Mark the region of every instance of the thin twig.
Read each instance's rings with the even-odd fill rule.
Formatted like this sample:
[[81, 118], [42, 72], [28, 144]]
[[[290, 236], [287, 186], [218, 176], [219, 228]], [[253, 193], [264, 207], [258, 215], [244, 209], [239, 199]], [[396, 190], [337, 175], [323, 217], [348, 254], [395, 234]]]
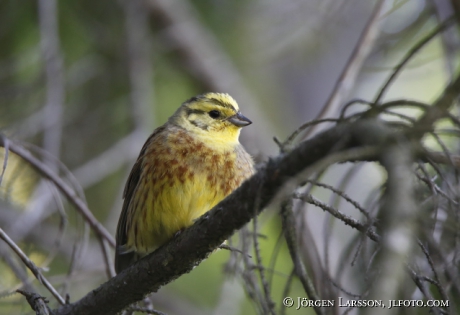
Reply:
[[[338, 111], [339, 107], [350, 92], [354, 85], [360, 70], [372, 49], [378, 36], [379, 24], [382, 11], [385, 0], [378, 0], [370, 17], [344, 68], [336, 82], [334, 87], [328, 99], [315, 120], [322, 119]], [[305, 139], [315, 132], [315, 128], [310, 128], [301, 138]]]
[[[113, 237], [99, 222], [94, 216], [82, 199], [76, 195], [74, 190], [69, 187], [63, 180], [54, 174], [50, 168], [30, 154], [30, 153], [21, 147], [15, 144], [10, 142], [10, 150], [26, 161], [41, 174], [53, 182], [58, 188], [76, 208], [90, 225], [96, 233], [107, 240], [112, 247], [115, 247], [115, 241]], [[0, 141], [0, 146], [4, 146], [3, 141]]]
[[[295, 270], [294, 267], [288, 278], [284, 287], [282, 297], [287, 297], [289, 296], [289, 292], [291, 288], [292, 283], [295, 275]], [[280, 315], [284, 315], [286, 312], [287, 307], [285, 307], [283, 303], [280, 303]]]
[[145, 308], [134, 306], [130, 307], [129, 307], [127, 311], [135, 312], [139, 312], [147, 314], [162, 315], [168, 315], [165, 313], [161, 312], [157, 310], [152, 310]]
[[9, 142], [7, 138], [2, 134], [0, 134], [0, 139], [1, 137], [4, 144], [4, 151], [3, 162], [2, 171], [0, 175], [0, 187], [7, 167], [9, 154]]
[[149, 26], [149, 13], [145, 1], [141, 0], [121, 0], [125, 15], [125, 30], [127, 39], [126, 42], [128, 53], [127, 57], [130, 83], [130, 93], [132, 110], [135, 126], [145, 134], [150, 133], [153, 123], [153, 109], [154, 95], [153, 72], [150, 31]]
[[438, 274], [437, 269], [436, 271], [435, 266], [430, 254], [428, 250], [420, 240], [417, 241], [419, 246], [422, 250], [432, 271], [435, 278], [435, 283], [434, 283], [438, 289], [441, 296], [443, 300], [447, 301], [448, 300], [448, 296], [444, 289], [444, 288], [441, 284]]
[[221, 249], [223, 249], [228, 250], [232, 252], [236, 252], [244, 255], [248, 255], [248, 258], [252, 258], [252, 256], [248, 254], [237, 248], [230, 246], [226, 244], [223, 244], [218, 247]]
[[[381, 299], [386, 301], [398, 298], [398, 293], [401, 288], [400, 280], [403, 276], [405, 272], [405, 263], [407, 259], [413, 253], [415, 242], [415, 232], [418, 207], [415, 198], [415, 182], [411, 168], [414, 161], [413, 154], [411, 147], [408, 143], [397, 143], [388, 145], [382, 152], [381, 162], [388, 172], [387, 189], [385, 193], [385, 197], [381, 212], [381, 224], [386, 227], [382, 234], [382, 248], [378, 256], [376, 256], [377, 264], [380, 268], [379, 274], [373, 279], [374, 285], [370, 291], [369, 299]], [[387, 310], [377, 309], [367, 309], [365, 314], [386, 314]]]
[[132, 161], [136, 158], [145, 139], [144, 135], [138, 128], [131, 133], [118, 141], [109, 148], [107, 148], [104, 152], [88, 161], [84, 164], [73, 170], [74, 176], [83, 187], [89, 187], [99, 182], [116, 171], [119, 170], [122, 165]]
[[292, 149], [291, 147], [293, 142], [298, 135], [303, 131], [312, 126], [323, 123], [328, 122], [335, 122], [337, 123], [341, 121], [341, 119], [330, 118], [326, 118], [324, 119], [317, 119], [310, 121], [307, 122], [303, 124], [298, 128], [282, 143], [276, 138], [274, 138], [274, 140], [278, 145], [280, 149], [281, 153], [285, 153]]
[[434, 38], [441, 32], [455, 23], [455, 19], [452, 17], [445, 21], [422, 39], [411, 49], [406, 54], [402, 60], [394, 69], [389, 77], [385, 82], [385, 83], [378, 94], [373, 103], [378, 104], [382, 99], [390, 86], [399, 74], [404, 66], [412, 59], [415, 54]]
[[[303, 263], [298, 253], [298, 248], [297, 237], [295, 227], [295, 219], [292, 210], [292, 200], [286, 201], [282, 204], [280, 214], [282, 219], [282, 223], [284, 235], [288, 246], [290, 255], [292, 260], [294, 264], [294, 271], [297, 276], [302, 284], [304, 289], [308, 296], [308, 298], [315, 301], [320, 299], [310, 277], [306, 271]], [[315, 303], [314, 309], [317, 315], [321, 315], [324, 314], [323, 309], [319, 307]]]
[[[280, 256], [280, 252], [283, 244], [282, 240], [283, 240], [282, 236], [282, 232], [280, 232], [278, 237], [277, 238], [276, 242], [271, 255], [269, 265], [269, 269], [274, 270], [275, 270], [275, 266], [277, 262], [278, 257]], [[272, 288], [273, 278], [273, 277], [275, 273], [271, 273], [269, 276], [268, 282], [269, 288]]]
[[32, 293], [21, 290], [17, 290], [16, 292], [21, 294], [25, 296], [28, 302], [31, 307], [36, 313], [36, 315], [52, 315], [52, 314], [47, 304], [49, 301], [45, 298], [35, 293]]
[[[38, 7], [39, 25], [42, 56], [45, 63], [46, 77], [46, 86], [47, 92], [43, 118], [46, 119], [47, 128], [45, 129], [43, 143], [45, 149], [55, 156], [59, 157], [62, 133], [62, 126], [63, 106], [65, 95], [63, 61], [60, 51], [60, 47], [58, 31], [58, 12], [56, 0], [38, 0]], [[51, 170], [56, 171], [56, 166], [52, 164], [47, 165], [51, 167]]]
[[[257, 266], [263, 266], [261, 257], [260, 253], [260, 249], [258, 237], [258, 218], [256, 214], [259, 207], [260, 199], [260, 191], [256, 196], [256, 203], [254, 208], [255, 214], [253, 220], [253, 234], [252, 232], [253, 238], [254, 250], [256, 261]], [[265, 275], [264, 268], [257, 268], [258, 270], [260, 280], [262, 284], [263, 291], [265, 299], [265, 303], [269, 313], [275, 315], [274, 310], [274, 303], [271, 298], [269, 286]]]
[[354, 200], [350, 197], [344, 192], [338, 189], [337, 189], [330, 185], [323, 183], [315, 181], [309, 180], [306, 181], [316, 186], [322, 187], [332, 191], [332, 192], [341, 197], [347, 201], [363, 214], [369, 221], [370, 217], [370, 216], [366, 209], [363, 208], [358, 202]]
[[294, 194], [293, 198], [298, 199], [316, 206], [326, 211], [346, 224], [356, 229], [361, 232], [365, 233], [370, 239], [376, 242], [380, 242], [380, 236], [368, 226], [365, 224], [361, 223], [355, 219], [346, 215], [342, 213], [338, 210], [318, 200], [312, 196], [308, 194]]
[[[15, 260], [11, 254], [10, 250], [8, 250], [6, 245], [2, 243], [0, 246], [0, 256], [4, 263], [12, 270], [14, 274], [22, 283], [23, 288], [28, 291], [35, 292], [35, 290], [32, 284], [32, 279], [29, 279], [27, 272], [23, 265], [19, 261]], [[8, 291], [0, 293], [0, 298], [7, 295], [12, 293], [11, 291]]]
[[107, 278], [109, 279], [115, 276], [116, 274], [113, 262], [111, 258], [111, 253], [107, 245], [107, 241], [102, 238], [98, 238], [99, 242], [101, 243], [101, 247], [103, 251], [103, 253], [102, 254], [105, 266]]
[[39, 269], [16, 244], [0, 227], [0, 238], [5, 241], [8, 245], [18, 256], [28, 268], [35, 276], [39, 282], [43, 284], [58, 301], [61, 304], [65, 304], [65, 301], [60, 295], [57, 291], [43, 275]]
[[[427, 300], [434, 300], [434, 298], [430, 292], [425, 286], [422, 280], [425, 280], [425, 277], [420, 276], [416, 273], [414, 269], [407, 265], [406, 269], [409, 274], [419, 290], [424, 296]], [[444, 314], [448, 314], [438, 307], [431, 306], [430, 308], [430, 312], [437, 314], [435, 315]]]
[[[265, 305], [263, 295], [259, 288], [256, 278], [253, 272], [255, 266], [253, 262], [249, 259], [249, 254], [247, 254], [242, 257], [243, 258], [244, 270], [242, 274], [242, 277], [246, 285], [244, 286], [246, 291], [248, 295], [256, 304], [260, 308], [259, 312], [264, 313], [268, 312], [268, 305]], [[249, 253], [250, 247], [250, 239], [247, 234], [251, 233], [247, 227], [242, 228], [242, 251], [245, 253]]]

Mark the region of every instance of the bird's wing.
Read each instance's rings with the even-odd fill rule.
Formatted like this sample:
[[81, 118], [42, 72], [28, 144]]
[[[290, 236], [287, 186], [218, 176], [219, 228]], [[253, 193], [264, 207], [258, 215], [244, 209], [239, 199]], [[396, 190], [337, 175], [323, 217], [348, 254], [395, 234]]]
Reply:
[[131, 171], [126, 183], [123, 195], [124, 200], [117, 228], [116, 237], [115, 269], [117, 273], [119, 273], [133, 263], [137, 259], [136, 254], [132, 249], [126, 248], [127, 238], [127, 227], [129, 211], [129, 206], [137, 188], [142, 171], [142, 161], [147, 148], [165, 128], [164, 126], [157, 128], [147, 140], [144, 145]]

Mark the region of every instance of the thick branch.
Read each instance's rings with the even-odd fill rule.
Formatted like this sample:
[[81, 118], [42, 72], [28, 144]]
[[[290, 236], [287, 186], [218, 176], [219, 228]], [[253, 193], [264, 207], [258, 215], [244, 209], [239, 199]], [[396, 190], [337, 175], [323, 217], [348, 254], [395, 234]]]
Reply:
[[[185, 273], [189, 272], [237, 230], [251, 220], [256, 213], [260, 213], [273, 199], [283, 186], [289, 180], [331, 153], [358, 145], [375, 144], [381, 139], [387, 139], [388, 129], [384, 124], [376, 122], [359, 121], [352, 124], [342, 124], [320, 134], [314, 138], [303, 143], [290, 153], [271, 160], [237, 190], [198, 220], [192, 227], [186, 230], [170, 242], [113, 278], [75, 303], [63, 306], [54, 312], [58, 315], [82, 314], [93, 315], [113, 314], [140, 300], [148, 293], [157, 291], [160, 287], [168, 283]], [[363, 134], [367, 136], [361, 140]], [[256, 195], [260, 196], [256, 202]]]

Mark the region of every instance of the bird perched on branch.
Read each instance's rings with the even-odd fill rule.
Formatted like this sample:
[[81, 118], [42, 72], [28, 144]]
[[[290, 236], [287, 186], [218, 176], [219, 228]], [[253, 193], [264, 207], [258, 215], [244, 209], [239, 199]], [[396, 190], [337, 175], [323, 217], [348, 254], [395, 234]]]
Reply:
[[254, 173], [253, 160], [238, 141], [241, 128], [252, 123], [249, 119], [242, 115], [236, 102], [230, 95], [219, 93], [207, 93], [193, 97], [182, 104], [163, 126], [157, 128], [145, 143], [127, 181], [124, 192], [124, 202], [117, 228], [115, 266], [117, 274], [140, 258], [155, 250], [183, 229], [193, 224], [194, 221], [217, 204]]

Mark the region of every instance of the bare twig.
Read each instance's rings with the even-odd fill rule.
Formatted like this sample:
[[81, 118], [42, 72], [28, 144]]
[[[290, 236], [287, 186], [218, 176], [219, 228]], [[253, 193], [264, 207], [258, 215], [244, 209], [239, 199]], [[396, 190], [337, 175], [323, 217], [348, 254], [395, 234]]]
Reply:
[[[333, 89], [328, 99], [315, 120], [323, 119], [328, 116], [337, 112], [339, 107], [347, 97], [354, 85], [359, 72], [367, 57], [371, 51], [378, 36], [380, 20], [384, 6], [385, 0], [378, 0], [371, 15], [342, 72], [337, 80]], [[305, 139], [314, 133], [317, 128], [313, 127], [302, 135], [302, 139]]]
[[[33, 228], [24, 240], [29, 243], [33, 243], [34, 244], [43, 250], [48, 250], [51, 248], [56, 247], [56, 237], [60, 232], [59, 228], [48, 222], [45, 222], [38, 226], [34, 226]], [[100, 272], [100, 268], [103, 264], [102, 257], [99, 256], [100, 252], [100, 246], [95, 239], [90, 241], [86, 255], [82, 257], [83, 261], [79, 271], [88, 272]], [[18, 211], [13, 210], [3, 206], [0, 212], [0, 226], [9, 227], [15, 223], [20, 215]], [[60, 242], [63, 244], [71, 244], [78, 238], [77, 233], [72, 227], [68, 227], [65, 234], [61, 238]], [[72, 246], [61, 246], [55, 250], [67, 261], [72, 261]], [[9, 236], [17, 243], [10, 233]], [[32, 290], [26, 288], [27, 292]], [[9, 232], [6, 228], [5, 227], [5, 232]]]
[[260, 199], [260, 191], [256, 196], [256, 203], [254, 208], [255, 214], [253, 221], [253, 240], [255, 257], [257, 266], [260, 266], [260, 268], [257, 268], [262, 286], [264, 297], [264, 303], [265, 307], [269, 313], [275, 315], [274, 310], [274, 303], [271, 298], [269, 286], [265, 275], [265, 271], [263, 267], [262, 259], [260, 253], [260, 249], [258, 235], [258, 224], [257, 209], [261, 206], [259, 205]]
[[447, 300], [448, 300], [448, 296], [443, 287], [441, 284], [437, 270], [435, 268], [433, 261], [429, 252], [427, 248], [423, 244], [420, 240], [418, 240], [418, 244], [420, 248], [421, 248], [434, 275], [436, 281], [432, 281], [436, 286], [438, 288], [439, 292], [441, 295], [442, 299]]
[[125, 26], [127, 41], [128, 59], [132, 110], [135, 126], [145, 134], [150, 133], [153, 123], [153, 106], [154, 92], [153, 77], [152, 54], [150, 46], [151, 44], [148, 19], [149, 15], [148, 9], [143, 0], [122, 0], [122, 4], [125, 12]]
[[[105, 238], [111, 246], [115, 247], [115, 242], [112, 235], [103, 227], [88, 208], [85, 202], [80, 197], [76, 195], [74, 190], [69, 187], [64, 181], [53, 173], [48, 167], [33, 156], [27, 151], [21, 147], [15, 144], [10, 142], [10, 150], [26, 161], [42, 175], [52, 181], [76, 208], [99, 236]], [[4, 142], [0, 141], [0, 146], [4, 146]]]
[[65, 304], [65, 301], [54, 288], [45, 277], [44, 277], [39, 269], [15, 243], [15, 242], [11, 240], [7, 234], [0, 227], [0, 238], [7, 243], [10, 248], [14, 251], [23, 262], [35, 276], [39, 282], [43, 284], [51, 293], [58, 301], [61, 304]]
[[357, 209], [368, 219], [370, 219], [369, 212], [365, 209], [357, 202], [350, 197], [344, 192], [329, 185], [320, 182], [309, 180], [305, 181], [316, 186], [325, 188], [332, 191], [332, 192], [341, 197], [347, 201]]
[[7, 138], [4, 135], [0, 134], [0, 138], [1, 137], [4, 144], [4, 150], [3, 163], [2, 170], [0, 176], [0, 187], [7, 167], [9, 154], [9, 142]]
[[162, 315], [166, 315], [165, 313], [155, 310], [148, 310], [150, 309], [134, 306], [130, 306], [127, 311], [132, 312], [139, 312], [147, 314]]
[[[8, 250], [6, 245], [2, 243], [0, 246], [0, 256], [5, 263], [7, 264], [14, 274], [22, 283], [23, 288], [29, 291], [34, 292], [35, 290], [27, 274], [26, 270], [23, 265], [16, 261], [11, 254], [10, 250]], [[0, 293], [0, 298], [6, 294], [12, 293], [10, 292], [6, 292], [4, 293]]]
[[102, 153], [74, 170], [73, 171], [74, 176], [76, 177], [81, 186], [88, 187], [100, 181], [119, 169], [122, 165], [131, 161], [136, 158], [141, 147], [145, 139], [144, 135], [141, 131], [137, 129], [130, 134], [124, 137]]
[[[260, 289], [254, 272], [253, 271], [257, 267], [252, 261], [249, 254], [250, 248], [250, 244], [251, 238], [247, 235], [251, 233], [247, 227], [243, 227], [241, 231], [242, 241], [242, 249], [243, 253], [245, 253], [242, 257], [244, 268], [242, 274], [242, 278], [245, 283], [244, 287], [248, 295], [255, 303], [258, 308], [260, 313], [265, 313], [269, 311], [269, 306], [265, 303], [265, 299], [263, 298], [263, 294]], [[252, 233], [256, 233], [254, 230]]]
[[28, 302], [31, 307], [36, 313], [36, 315], [52, 315], [52, 313], [47, 305], [48, 301], [47, 299], [35, 293], [32, 293], [21, 290], [17, 290], [17, 292], [25, 296]]
[[[442, 41], [442, 45], [444, 56], [444, 60], [446, 71], [450, 79], [452, 79], [455, 71], [456, 45], [458, 45], [458, 41], [456, 31], [455, 29], [451, 29], [442, 33], [441, 37]], [[455, 11], [453, 7], [449, 4], [449, 0], [445, 1], [431, 0], [431, 4], [434, 8], [438, 22], [440, 24], [444, 20], [450, 16], [455, 15]]]
[[[295, 275], [295, 269], [293, 269], [288, 278], [286, 282], [285, 286], [283, 290], [283, 295], [281, 296], [285, 297], [289, 296], [289, 292], [291, 288], [292, 283]], [[280, 315], [284, 315], [286, 313], [286, 309], [288, 309], [281, 303], [280, 311]]]
[[314, 205], [328, 212], [335, 217], [339, 219], [346, 224], [352, 227], [365, 234], [372, 240], [376, 242], [380, 242], [380, 236], [368, 226], [365, 224], [361, 223], [355, 219], [344, 214], [330, 206], [323, 203], [318, 200], [312, 196], [308, 194], [294, 194], [294, 198], [299, 199]]
[[[425, 286], [423, 282], [424, 278], [417, 274], [417, 273], [414, 269], [409, 266], [405, 267], [412, 278], [412, 279], [420, 291], [424, 296], [427, 300], [434, 300], [434, 298], [430, 292]], [[441, 314], [440, 309], [437, 307], [431, 307], [431, 312], [432, 312], [437, 315]]]
[[434, 38], [441, 32], [452, 25], [456, 20], [452, 17], [445, 21], [431, 32], [427, 35], [420, 41], [407, 53], [399, 64], [395, 68], [383, 86], [375, 99], [373, 103], [378, 104], [383, 98], [389, 87], [393, 82], [399, 74], [405, 65], [412, 59], [415, 54]]
[[[62, 126], [63, 104], [65, 96], [63, 63], [59, 45], [58, 25], [57, 0], [38, 0], [39, 23], [40, 27], [42, 57], [45, 63], [46, 75], [47, 100], [45, 107], [45, 113], [42, 117], [47, 120], [47, 127], [44, 134], [44, 148], [57, 158], [59, 155], [61, 138], [62, 134]], [[55, 166], [49, 165], [54, 172], [56, 170]]]
[[113, 262], [111, 258], [111, 253], [107, 245], [107, 243], [104, 239], [100, 238], [99, 237], [99, 241], [103, 252], [102, 254], [104, 261], [104, 262], [106, 269], [106, 273], [108, 280], [116, 275]]
[[[394, 144], [387, 147], [383, 152], [381, 161], [387, 170], [388, 174], [388, 182], [386, 196], [382, 211], [382, 223], [386, 228], [382, 236], [382, 243], [383, 247], [378, 256], [378, 265], [381, 270], [374, 282], [379, 284], [371, 288], [370, 299], [380, 299], [385, 301], [396, 299], [401, 289], [399, 281], [403, 276], [405, 271], [405, 261], [411, 254], [413, 250], [415, 242], [415, 221], [417, 217], [417, 207], [414, 198], [415, 191], [413, 175], [411, 169], [413, 161], [413, 153], [410, 146], [407, 143], [403, 144]], [[387, 310], [377, 309], [366, 310], [365, 314], [386, 314]]]
[[336, 122], [336, 123], [340, 122], [340, 119], [330, 118], [327, 118], [323, 119], [316, 119], [305, 123], [298, 128], [282, 143], [276, 138], [274, 138], [274, 140], [278, 145], [282, 153], [285, 153], [292, 149], [292, 144], [296, 137], [303, 131], [310, 127], [326, 122]]
[[[297, 276], [302, 284], [304, 289], [308, 296], [308, 298], [315, 301], [320, 299], [310, 277], [307, 273], [298, 253], [298, 248], [297, 237], [295, 229], [295, 220], [294, 216], [292, 212], [292, 201], [287, 201], [282, 204], [280, 213], [282, 220], [283, 230], [286, 241], [288, 245], [290, 255], [292, 260], [294, 264], [294, 271]], [[314, 309], [317, 315], [324, 314], [323, 309], [315, 304]]]

